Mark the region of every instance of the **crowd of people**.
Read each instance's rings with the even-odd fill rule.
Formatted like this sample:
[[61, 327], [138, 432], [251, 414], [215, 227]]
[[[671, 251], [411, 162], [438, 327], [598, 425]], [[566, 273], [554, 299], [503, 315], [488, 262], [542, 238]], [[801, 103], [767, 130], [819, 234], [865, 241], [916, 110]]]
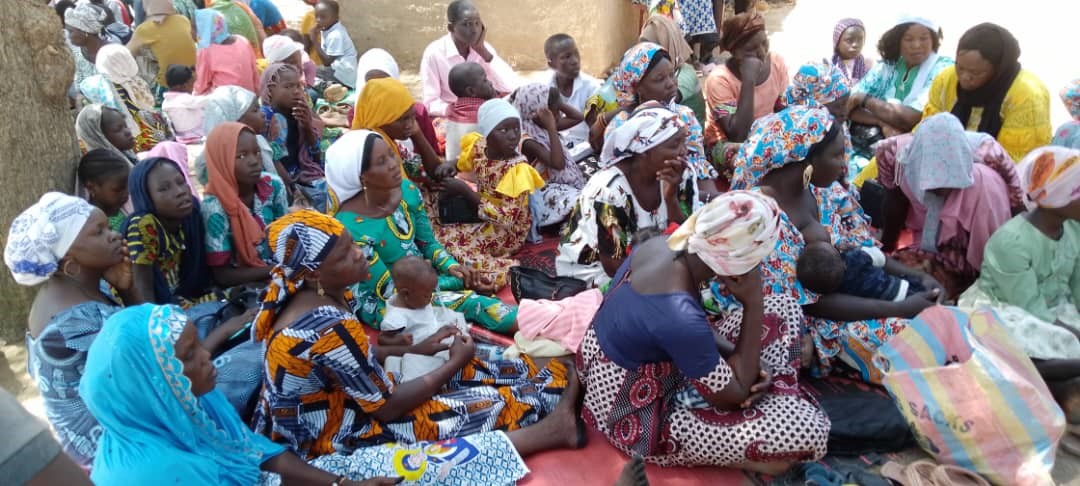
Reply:
[[[69, 94], [82, 154], [70, 194], [49, 191], [12, 221], [3, 260], [19, 285], [39, 287], [28, 316], [29, 374], [37, 381], [58, 446], [28, 424], [15, 437], [47, 460], [24, 461], [19, 479], [57, 478], [103, 485], [166, 481], [213, 484], [391, 484], [397, 481], [511, 484], [529, 473], [521, 457], [544, 450], [582, 448], [592, 426], [622, 452], [662, 466], [726, 466], [774, 475], [826, 455], [831, 420], [799, 380], [842, 372], [880, 385], [874, 352], [932, 305], [988, 308], [1034, 362], [1072, 424], [1080, 418], [1080, 79], [1059, 91], [1074, 120], [1053, 131], [1048, 87], [1020, 64], [1020, 42], [1003, 26], [984, 22], [963, 33], [954, 56], [940, 51], [942, 30], [932, 18], [904, 15], [877, 41], [877, 60], [862, 54], [867, 31], [860, 19], [841, 19], [830, 33], [834, 52], [799, 66], [770, 50], [766, 21], [743, 2], [725, 19], [721, 1], [650, 1], [640, 37], [603, 80], [583, 73], [578, 45], [569, 34], [552, 34], [541, 48], [550, 68], [540, 82], [526, 82], [487, 41], [488, 30], [475, 3], [454, 0], [447, 9], [447, 34], [429, 44], [419, 65], [423, 94], [418, 101], [401, 82], [391, 45], [359, 52], [333, 0], [307, 0], [313, 7], [295, 31], [268, 0], [53, 0], [76, 70]], [[557, 239], [556, 275], [588, 289], [559, 300], [500, 299], [499, 292], [521, 277], [522, 249]], [[510, 349], [477, 340], [492, 333], [514, 338]]]

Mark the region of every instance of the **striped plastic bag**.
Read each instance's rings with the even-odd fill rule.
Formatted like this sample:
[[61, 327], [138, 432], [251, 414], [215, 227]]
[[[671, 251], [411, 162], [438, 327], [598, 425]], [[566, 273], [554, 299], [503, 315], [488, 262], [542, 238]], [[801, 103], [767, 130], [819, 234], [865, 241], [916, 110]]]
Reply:
[[1020, 485], [1054, 484], [1050, 476], [1058, 444], [1065, 431], [1065, 418], [1030, 359], [1012, 342], [1009, 333], [999, 325], [1000, 318], [989, 307], [969, 314], [953, 307], [934, 306], [912, 320], [907, 328], [890, 339], [874, 356], [874, 365], [884, 373], [883, 383], [910, 426], [921, 447], [942, 463], [957, 465], [980, 474], [995, 484]]

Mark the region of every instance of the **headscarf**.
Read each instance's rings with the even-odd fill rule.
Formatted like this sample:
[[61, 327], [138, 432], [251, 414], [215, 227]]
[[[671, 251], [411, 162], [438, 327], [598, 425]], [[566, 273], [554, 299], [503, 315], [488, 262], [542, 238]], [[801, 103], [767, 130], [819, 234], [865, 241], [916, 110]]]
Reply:
[[[267, 114], [268, 131], [272, 125], [271, 120], [276, 112], [273, 107], [271, 96], [271, 88], [280, 82], [282, 73], [289, 71], [297, 75], [299, 80], [304, 78], [301, 70], [292, 65], [283, 63], [271, 63], [263, 72], [261, 77], [259, 98], [263, 106], [264, 114]], [[300, 149], [297, 157], [299, 172], [298, 182], [306, 183], [319, 180], [324, 177], [323, 165], [320, 161], [321, 154], [318, 145], [309, 145], [303, 141], [305, 137], [300, 137]], [[316, 117], [310, 129], [314, 140], [321, 140], [322, 128], [321, 121]], [[284, 117], [290, 117], [290, 114], [278, 114]], [[297, 125], [298, 130], [303, 129]]]
[[[238, 86], [227, 85], [217, 87], [210, 93], [203, 97], [204, 133], [209, 133], [220, 124], [227, 122], [237, 122], [257, 99], [254, 93]], [[256, 134], [263, 160], [264, 172], [277, 173], [273, 160], [273, 151], [268, 142], [262, 134]], [[200, 154], [196, 160], [196, 175], [200, 182], [205, 186], [208, 181], [204, 154]]]
[[1071, 81], [1061, 90], [1059, 94], [1070, 115], [1075, 120], [1080, 121], [1080, 77]]
[[[179, 282], [175, 294], [171, 290], [159, 265], [153, 265], [154, 302], [160, 304], [175, 303], [177, 297], [194, 298], [204, 294], [211, 283], [211, 277], [208, 270], [204, 243], [205, 229], [200, 210], [199, 198], [192, 195], [193, 208], [191, 214], [181, 222], [180, 229], [184, 239], [184, 244], [179, 272]], [[155, 157], [141, 161], [131, 171], [128, 181], [128, 188], [133, 210], [127, 221], [152, 214], [156, 220], [156, 210], [148, 186], [150, 172], [161, 164], [172, 164], [181, 174], [185, 172], [184, 168], [174, 160], [162, 157]], [[157, 247], [164, 248], [167, 231], [159, 220], [156, 228]]]
[[963, 126], [967, 126], [973, 107], [979, 106], [983, 108], [978, 130], [996, 138], [1002, 127], [1001, 108], [1006, 96], [1021, 68], [1019, 61], [1021, 50], [1017, 40], [1007, 29], [992, 23], [982, 23], [968, 30], [959, 40], [958, 51], [975, 50], [994, 67], [994, 77], [983, 86], [973, 91], [964, 90], [958, 83], [956, 87], [957, 100], [950, 112], [960, 120]]
[[296, 42], [291, 38], [284, 35], [272, 35], [265, 39], [262, 46], [265, 59], [268, 63], [283, 62], [295, 53], [303, 51], [303, 45]]
[[732, 180], [732, 189], [745, 190], [755, 187], [769, 172], [787, 165], [805, 160], [812, 147], [824, 139], [834, 123], [833, 117], [823, 108], [813, 108], [802, 106], [790, 106], [780, 112], [768, 115], [755, 121], [751, 128], [750, 135], [740, 148], [735, 163], [735, 168]]
[[493, 131], [498, 124], [508, 119], [521, 119], [521, 115], [514, 106], [504, 99], [497, 98], [486, 101], [482, 104], [477, 113], [477, 129], [481, 136], [486, 137]]
[[749, 12], [735, 15], [723, 21], [722, 28], [721, 49], [725, 51], [732, 52], [739, 47], [757, 33], [765, 30], [766, 26], [764, 17], [756, 12]]
[[612, 74], [608, 81], [614, 88], [617, 102], [624, 105], [633, 104], [636, 100], [635, 89], [637, 85], [646, 74], [655, 56], [664, 49], [659, 45], [651, 42], [640, 42], [626, 51], [618, 67]]
[[[120, 151], [108, 140], [103, 131], [102, 120], [104, 110], [112, 108], [96, 103], [85, 106], [79, 113], [76, 120], [76, 134], [87, 150], [103, 149], [111, 151], [130, 161], [136, 160], [134, 152], [129, 151]], [[119, 115], [124, 116], [120, 111], [116, 110]]]
[[1064, 207], [1080, 199], [1080, 150], [1062, 147], [1050, 146], [1033, 150], [1023, 159], [1018, 168], [1022, 186], [1025, 192], [1024, 203], [1030, 211], [1038, 207], [1052, 209]]
[[908, 13], [905, 13], [900, 15], [894, 25], [894, 27], [911, 23], [920, 25], [926, 27], [935, 35], [939, 32], [940, 28], [939, 24], [935, 21], [929, 18]]
[[269, 338], [279, 312], [286, 306], [290, 298], [303, 288], [309, 273], [318, 270], [345, 230], [343, 224], [327, 215], [311, 210], [303, 210], [287, 214], [268, 226], [268, 238], [278, 264], [271, 271], [271, 278], [254, 322], [253, 332], [255, 340], [261, 342]]
[[32, 286], [44, 282], [58, 270], [60, 260], [65, 256], [84, 226], [94, 208], [86, 200], [58, 192], [47, 192], [37, 202], [18, 215], [11, 224], [4, 252], [4, 260], [16, 282], [21, 285]]
[[145, 19], [149, 21], [160, 22], [166, 18], [169, 15], [178, 14], [173, 4], [172, 0], [142, 0], [142, 4], [145, 15]]
[[358, 58], [357, 68], [356, 91], [361, 93], [367, 82], [366, 77], [370, 71], [377, 70], [388, 74], [391, 79], [399, 79], [400, 73], [399, 67], [396, 61], [388, 51], [378, 48], [371, 48]]
[[796, 105], [806, 106], [811, 108], [824, 106], [850, 93], [851, 87], [847, 78], [835, 65], [822, 61], [806, 63], [798, 69], [783, 96], [785, 104], [789, 106]]
[[[538, 125], [534, 120], [539, 111], [549, 106], [551, 86], [547, 84], [531, 83], [522, 86], [517, 89], [513, 97], [512, 106], [519, 112], [522, 126], [523, 133], [529, 138], [534, 140], [546, 148], [550, 149], [552, 142], [546, 129]], [[573, 161], [568, 150], [563, 151], [567, 165], [572, 164]], [[560, 139], [554, 142], [562, 144]]]
[[221, 44], [231, 35], [224, 16], [219, 12], [209, 8], [204, 9], [200, 9], [195, 12], [196, 22], [196, 28], [198, 39], [197, 48], [202, 49], [210, 46], [212, 44]]
[[205, 147], [205, 154], [209, 176], [209, 183], [205, 189], [205, 194], [216, 196], [228, 216], [234, 240], [234, 249], [238, 261], [241, 265], [249, 267], [261, 267], [265, 265], [259, 255], [257, 245], [264, 239], [263, 228], [240, 199], [235, 172], [238, 138], [243, 130], [248, 129], [245, 125], [235, 122], [227, 122], [218, 126], [208, 135]]
[[667, 240], [669, 248], [674, 251], [684, 251], [696, 255], [718, 276], [736, 276], [746, 274], [774, 251], [780, 228], [780, 210], [773, 199], [757, 191], [730, 191], [715, 198], [688, 218]]
[[292, 71], [302, 78], [303, 75], [301, 70], [292, 65], [278, 62], [269, 64], [264, 70], [261, 76], [260, 83], [260, 91], [259, 95], [261, 103], [265, 106], [272, 106], [272, 101], [270, 93], [270, 89], [275, 86], [280, 80], [280, 74], [284, 71]]
[[[139, 75], [139, 67], [131, 53], [124, 45], [116, 44], [109, 44], [102, 47], [98, 52], [95, 62], [95, 68], [112, 83], [121, 87], [125, 90], [136, 107], [143, 110], [153, 110], [155, 106], [155, 99], [146, 82]], [[139, 133], [137, 126], [133, 133]]]
[[374, 141], [382, 136], [376, 132], [365, 130], [352, 130], [343, 135], [329, 147], [326, 153], [326, 163], [325, 168], [328, 197], [327, 213], [333, 216], [339, 210], [340, 204], [354, 197], [364, 190], [360, 178], [366, 165], [370, 162]]
[[352, 123], [352, 129], [372, 130], [380, 134], [398, 157], [402, 157], [395, 142], [380, 128], [398, 120], [415, 104], [415, 100], [404, 85], [398, 80], [391, 78], [382, 78], [366, 83], [357, 102]]
[[1074, 120], [1070, 120], [1058, 128], [1051, 142], [1051, 145], [1076, 149], [1080, 149], [1080, 121]]
[[991, 137], [983, 133], [966, 132], [958, 119], [950, 113], [939, 113], [923, 120], [914, 133], [911, 143], [897, 155], [898, 166], [896, 172], [897, 179], [904, 178], [915, 200], [928, 208], [920, 246], [925, 250], [936, 251], [940, 214], [945, 202], [944, 198], [930, 191], [937, 189], [962, 189], [974, 185], [973, 167], [975, 162], [975, 149]]
[[122, 310], [109, 318], [91, 346], [78, 392], [103, 429], [90, 478], [97, 484], [122, 484], [152, 481], [173, 484], [251, 485], [259, 481], [261, 463], [284, 452], [285, 448], [251, 431], [241, 419], [222, 392], [217, 389], [198, 397], [191, 392], [191, 382], [183, 373], [183, 362], [177, 358], [175, 345], [189, 320], [179, 307], [145, 304]]
[[845, 71], [847, 68], [840, 56], [836, 52], [836, 48], [839, 43], [844, 32], [848, 29], [854, 27], [862, 28], [865, 32], [865, 26], [861, 20], [853, 18], [846, 18], [839, 21], [835, 26], [832, 39], [834, 52], [832, 59], [832, 64], [836, 65], [849, 79], [857, 81], [861, 79], [867, 74], [868, 70], [864, 56], [860, 55], [855, 58], [850, 73]]
[[685, 39], [685, 35], [673, 19], [663, 15], [653, 14], [646, 21], [642, 29], [640, 36], [642, 40], [658, 44], [671, 56], [676, 68], [689, 61], [693, 53], [692, 49]]
[[72, 27], [88, 34], [92, 35], [101, 36], [108, 20], [108, 13], [103, 7], [86, 2], [75, 3], [75, 6], [65, 11], [64, 16], [64, 22], [66, 26]]
[[662, 105], [658, 102], [653, 101], [642, 104], [635, 110], [627, 121], [612, 131], [611, 135], [606, 138], [601, 154], [599, 164], [601, 168], [609, 167], [625, 159], [642, 154], [672, 138], [683, 128], [678, 115]]

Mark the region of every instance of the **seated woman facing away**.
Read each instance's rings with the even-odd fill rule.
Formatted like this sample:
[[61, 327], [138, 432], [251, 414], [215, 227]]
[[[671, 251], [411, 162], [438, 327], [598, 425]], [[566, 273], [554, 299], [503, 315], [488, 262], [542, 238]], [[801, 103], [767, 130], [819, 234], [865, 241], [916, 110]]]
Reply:
[[1014, 165], [999, 144], [986, 133], [965, 132], [957, 117], [943, 112], [924, 120], [906, 145], [894, 152], [895, 156], [885, 155], [886, 146], [879, 147], [878, 182], [887, 190], [883, 206], [884, 218], [882, 240], [885, 252], [896, 251], [900, 230], [906, 227], [914, 233], [915, 246], [898, 250], [892, 256], [909, 266], [922, 269], [943, 284], [948, 299], [955, 299], [974, 282], [982, 265], [985, 244], [995, 230], [1022, 209], [1022, 192]]
[[288, 211], [285, 187], [276, 175], [264, 172], [262, 159], [255, 133], [247, 126], [234, 122], [226, 122], [214, 129], [207, 138], [205, 154], [209, 176], [201, 209], [205, 230], [206, 263], [210, 268], [217, 283], [224, 287], [251, 284], [260, 285], [267, 280], [274, 256], [265, 239], [265, 228]]
[[982, 23], [968, 30], [959, 40], [955, 66], [944, 68], [931, 85], [928, 102], [923, 111], [923, 118], [942, 112], [952, 112], [967, 130], [985, 133], [998, 140], [1014, 161], [1021, 161], [1031, 150], [1048, 144], [1051, 138], [1050, 97], [1048, 90], [1035, 74], [1022, 68], [1019, 62], [1020, 46], [1015, 37], [1003, 27], [990, 23]]
[[634, 234], [647, 229], [664, 230], [670, 223], [680, 223], [687, 217], [683, 207], [690, 207], [693, 190], [682, 183], [685, 166], [683, 162], [687, 153], [687, 128], [683, 123], [681, 117], [658, 102], [648, 102], [638, 107], [627, 121], [613, 131], [605, 143], [600, 159], [601, 170], [592, 176], [582, 192], [563, 232], [556, 263], [557, 275], [579, 278], [592, 285], [601, 286], [609, 282], [628, 255]]
[[1056, 131], [1051, 142], [1052, 145], [1066, 147], [1076, 149], [1080, 149], [1080, 78], [1071, 81], [1059, 92], [1059, 96], [1066, 107], [1071, 119], [1062, 124]]
[[[730, 466], [779, 475], [798, 462], [816, 460], [824, 455], [830, 423], [823, 411], [799, 389], [797, 353], [802, 313], [797, 303], [787, 295], [763, 296], [760, 262], [773, 251], [780, 231], [780, 210], [772, 199], [757, 192], [733, 191], [719, 196], [689, 218], [668, 240], [658, 237], [638, 243], [632, 256], [622, 265], [582, 344], [577, 361], [586, 390], [582, 415], [622, 451], [664, 466]], [[701, 301], [700, 287], [716, 277], [733, 293], [743, 307], [726, 315], [715, 328], [708, 319]]]
[[198, 10], [200, 45], [197, 53], [195, 95], [204, 95], [221, 86], [237, 86], [253, 92], [259, 90], [259, 72], [256, 65], [256, 54], [251, 44], [243, 37], [231, 34], [222, 14], [210, 9]]
[[136, 27], [127, 47], [133, 53], [137, 55], [144, 50], [149, 50], [158, 67], [156, 75], [156, 89], [159, 93], [169, 87], [164, 76], [170, 65], [194, 66], [196, 61], [196, 48], [192, 40], [192, 25], [188, 18], [178, 13], [171, 0], [142, 0], [142, 6], [146, 16], [144, 21]]
[[313, 112], [305, 93], [301, 72], [291, 64], [273, 63], [262, 72], [260, 98], [262, 112], [266, 120], [264, 134], [273, 152], [273, 161], [288, 172], [291, 180], [282, 180], [287, 186], [295, 185], [316, 210], [326, 210], [325, 189], [325, 178], [320, 147], [323, 124]]
[[1029, 212], [1015, 217], [1000, 227], [987, 242], [979, 280], [959, 300], [961, 308], [976, 308], [989, 304], [1002, 316], [1001, 320], [1036, 364], [1073, 423], [1080, 418], [1080, 281], [1080, 195], [1076, 192], [1080, 184], [1080, 151], [1062, 147], [1047, 147], [1034, 150], [1018, 166], [1022, 187], [1026, 190], [1024, 200]]
[[146, 82], [139, 77], [139, 68], [130, 51], [122, 45], [109, 44], [101, 48], [97, 55], [96, 66], [100, 74], [89, 77], [80, 84], [80, 90], [85, 98], [92, 103], [99, 103], [119, 111], [124, 115], [126, 125], [136, 139], [134, 152], [143, 152], [151, 149], [160, 142], [172, 140], [173, 136], [165, 118], [155, 107], [156, 101]]
[[127, 303], [137, 303], [137, 293], [133, 292], [130, 265], [125, 262], [126, 251], [122, 236], [110, 229], [104, 213], [84, 200], [56, 192], [50, 192], [15, 218], [10, 229], [4, 253], [4, 261], [16, 282], [25, 286], [41, 286], [30, 309], [26, 342], [29, 358], [27, 372], [36, 381], [41, 392], [46, 416], [66, 453], [81, 466], [90, 466], [98, 447], [100, 427], [88, 413], [78, 390], [88, 350], [107, 318], [123, 307], [112, 291], [119, 293]]
[[[266, 345], [265, 385], [254, 428], [309, 459], [335, 453], [349, 454], [361, 447], [388, 443], [451, 439], [494, 430], [510, 431], [510, 435], [532, 431], [519, 450], [523, 453], [554, 448], [583, 446], [584, 432], [573, 412], [581, 389], [574, 372], [557, 360], [541, 368], [529, 359], [488, 362], [476, 358], [473, 338], [448, 328], [421, 342], [407, 346], [374, 347], [353, 312], [351, 284], [371, 278], [363, 252], [355, 246], [352, 234], [335, 219], [306, 209], [290, 214], [272, 224], [268, 233], [278, 261], [255, 324], [254, 337]], [[387, 357], [411, 353], [431, 355], [449, 348], [449, 360], [433, 371], [409, 382], [398, 382], [381, 367]], [[453, 337], [450, 347], [440, 341]]]
[[402, 178], [399, 160], [381, 135], [367, 130], [355, 130], [342, 136], [327, 152], [327, 178], [333, 215], [355, 237], [355, 243], [364, 253], [372, 278], [354, 283], [351, 287], [354, 297], [353, 311], [363, 323], [378, 329], [386, 312], [387, 301], [395, 295], [395, 287], [390, 270], [397, 261], [407, 256], [421, 256], [440, 273], [433, 304], [463, 313], [467, 320], [497, 332], [510, 333], [515, 329], [517, 309], [495, 298], [479, 295], [474, 290], [493, 291], [490, 287], [482, 285], [473, 269], [460, 263], [451, 256], [435, 236], [417, 184]]
[[856, 154], [869, 159], [872, 155], [871, 144], [884, 138], [910, 132], [921, 119], [923, 111], [928, 102], [931, 84], [938, 74], [953, 64], [953, 59], [937, 54], [941, 40], [941, 33], [937, 23], [924, 17], [902, 16], [895, 25], [879, 39], [878, 48], [881, 58], [855, 86], [848, 105], [849, 117], [853, 123], [853, 143]]

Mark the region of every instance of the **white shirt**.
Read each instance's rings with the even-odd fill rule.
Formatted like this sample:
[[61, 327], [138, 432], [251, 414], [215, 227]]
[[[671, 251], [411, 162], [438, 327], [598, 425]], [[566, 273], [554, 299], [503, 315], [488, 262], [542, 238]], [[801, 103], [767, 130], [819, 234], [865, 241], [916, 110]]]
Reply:
[[[603, 82], [581, 71], [574, 81], [571, 95], [567, 97], [560, 94], [563, 101], [584, 113], [587, 101], [590, 97], [598, 91]], [[559, 133], [565, 145], [572, 144], [576, 145], [587, 142], [589, 137], [589, 126], [583, 122]], [[549, 69], [547, 74], [549, 79], [549, 85], [558, 89], [555, 71]]]
[[475, 51], [470, 48], [467, 58], [461, 56], [449, 33], [429, 44], [425, 49], [421, 61], [420, 72], [423, 88], [423, 102], [431, 116], [438, 117], [445, 116], [447, 107], [457, 99], [450, 89], [448, 79], [450, 68], [465, 62], [473, 62], [481, 65], [498, 93], [511, 93], [523, 83], [511, 66], [501, 59], [490, 44], [485, 43], [486, 48], [493, 57], [489, 64]]
[[414, 343], [418, 343], [435, 334], [440, 329], [448, 325], [454, 325], [464, 332], [468, 332], [468, 328], [463, 314], [444, 307], [437, 307], [430, 304], [420, 309], [409, 309], [396, 306], [388, 302], [385, 315], [379, 329], [387, 331], [400, 331], [412, 335]]
[[354, 44], [345, 27], [339, 22], [321, 33], [321, 48], [328, 55], [338, 57], [331, 65], [338, 81], [346, 85], [355, 84], [358, 54]]

